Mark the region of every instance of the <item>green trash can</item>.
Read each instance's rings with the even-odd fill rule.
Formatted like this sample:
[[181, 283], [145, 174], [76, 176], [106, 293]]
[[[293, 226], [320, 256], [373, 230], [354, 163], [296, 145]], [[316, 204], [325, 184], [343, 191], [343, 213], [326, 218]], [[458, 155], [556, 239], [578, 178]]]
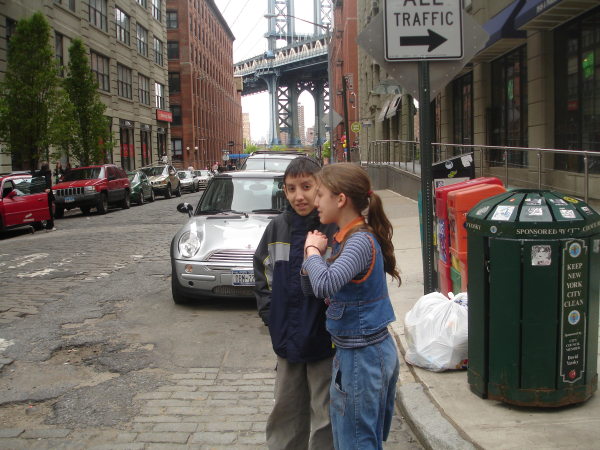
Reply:
[[553, 407], [586, 401], [597, 389], [598, 379], [597, 373], [600, 279], [600, 215], [582, 201], [553, 191], [520, 189], [483, 200], [468, 213], [466, 223], [468, 239], [469, 357], [468, 380], [472, 391], [479, 396], [518, 405]]

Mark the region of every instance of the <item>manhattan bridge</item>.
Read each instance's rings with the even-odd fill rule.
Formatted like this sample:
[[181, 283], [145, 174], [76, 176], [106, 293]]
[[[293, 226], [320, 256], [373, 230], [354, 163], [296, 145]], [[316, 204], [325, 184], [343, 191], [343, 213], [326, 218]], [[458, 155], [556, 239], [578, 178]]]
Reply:
[[[307, 91], [313, 96], [315, 103], [315, 132], [314, 145], [322, 145], [326, 140], [326, 129], [322, 119], [329, 109], [328, 60], [328, 48], [332, 27], [332, 0], [314, 0], [314, 34], [300, 34], [295, 32], [294, 9], [294, 0], [268, 0], [268, 30], [265, 34], [268, 44], [267, 51], [260, 55], [234, 63], [234, 75], [243, 77], [243, 96], [250, 95], [265, 91], [269, 91], [269, 131], [267, 142], [269, 146], [281, 144], [280, 132], [287, 132], [290, 146], [301, 146], [298, 116], [298, 98], [302, 92]], [[277, 41], [285, 41], [285, 46], [277, 48]]]

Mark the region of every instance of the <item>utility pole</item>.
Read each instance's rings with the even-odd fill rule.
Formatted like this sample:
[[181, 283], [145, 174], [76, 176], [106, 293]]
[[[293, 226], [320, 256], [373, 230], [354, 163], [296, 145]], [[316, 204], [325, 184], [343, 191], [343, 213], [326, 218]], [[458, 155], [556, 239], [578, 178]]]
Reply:
[[345, 75], [342, 75], [342, 96], [344, 111], [344, 130], [346, 133], [346, 143], [347, 161], [351, 163], [351, 153], [349, 150], [349, 144], [350, 132], [348, 124], [348, 112], [346, 94], [347, 85], [347, 81]]

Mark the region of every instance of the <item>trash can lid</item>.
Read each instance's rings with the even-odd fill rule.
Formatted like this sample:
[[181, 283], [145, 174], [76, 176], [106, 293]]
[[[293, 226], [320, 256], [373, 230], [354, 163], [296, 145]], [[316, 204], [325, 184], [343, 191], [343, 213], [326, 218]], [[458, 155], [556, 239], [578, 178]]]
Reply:
[[554, 191], [546, 190], [517, 189], [481, 201], [468, 212], [466, 226], [468, 231], [492, 237], [512, 237], [521, 239], [540, 238], [557, 238], [584, 237], [600, 233], [600, 215], [580, 199]]

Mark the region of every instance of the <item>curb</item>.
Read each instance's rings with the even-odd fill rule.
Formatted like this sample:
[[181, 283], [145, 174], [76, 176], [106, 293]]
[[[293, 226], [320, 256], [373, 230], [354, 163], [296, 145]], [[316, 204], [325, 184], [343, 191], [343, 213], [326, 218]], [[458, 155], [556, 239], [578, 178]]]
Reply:
[[[401, 363], [409, 369], [404, 371], [405, 380], [403, 384], [398, 384], [396, 390], [396, 401], [405, 420], [417, 437], [423, 447], [427, 450], [478, 450], [482, 449], [463, 437], [459, 431], [442, 413], [438, 405], [431, 400], [422, 381], [418, 378], [409, 364], [402, 359]], [[399, 335], [392, 328], [392, 332], [398, 347], [400, 355], [404, 356], [405, 350]]]

